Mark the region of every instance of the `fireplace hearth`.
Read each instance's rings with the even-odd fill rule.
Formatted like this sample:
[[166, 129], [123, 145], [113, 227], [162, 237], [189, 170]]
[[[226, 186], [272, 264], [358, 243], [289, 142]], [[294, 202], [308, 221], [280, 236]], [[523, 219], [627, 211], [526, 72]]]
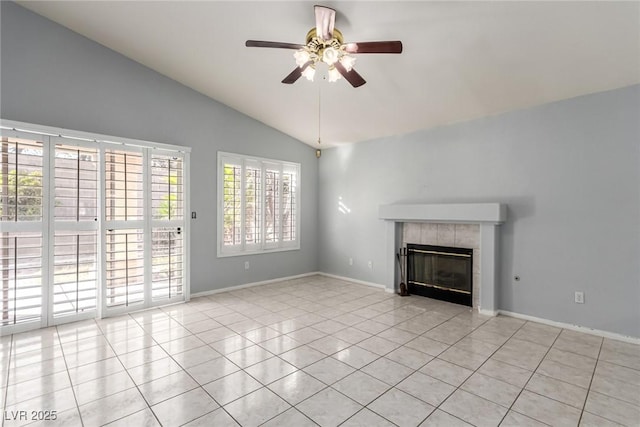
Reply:
[[407, 283], [410, 293], [469, 306], [472, 306], [473, 278], [473, 249], [454, 247], [413, 244], [407, 244]]

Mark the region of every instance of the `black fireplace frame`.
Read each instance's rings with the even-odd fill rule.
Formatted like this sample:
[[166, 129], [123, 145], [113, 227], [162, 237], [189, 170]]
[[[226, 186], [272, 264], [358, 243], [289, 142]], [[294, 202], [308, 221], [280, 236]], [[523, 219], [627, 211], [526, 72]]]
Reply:
[[[440, 300], [446, 301], [471, 307], [473, 300], [473, 249], [465, 248], [416, 244], [406, 244], [407, 250], [407, 283], [408, 289], [411, 294], [418, 295]], [[445, 254], [458, 254], [469, 258], [467, 275], [469, 279], [469, 291], [468, 293], [432, 284], [417, 283], [414, 278], [413, 259], [415, 255], [416, 251], [422, 251], [437, 252]]]

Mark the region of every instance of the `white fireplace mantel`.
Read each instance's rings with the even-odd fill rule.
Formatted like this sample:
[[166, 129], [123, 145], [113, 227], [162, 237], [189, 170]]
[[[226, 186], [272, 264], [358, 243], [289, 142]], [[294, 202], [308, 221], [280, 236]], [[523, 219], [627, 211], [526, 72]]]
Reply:
[[457, 204], [402, 204], [380, 205], [379, 210], [379, 218], [387, 222], [386, 243], [387, 274], [385, 278], [385, 284], [387, 292], [395, 292], [398, 274], [395, 261], [400, 239], [402, 222], [424, 222], [480, 224], [480, 264], [481, 284], [478, 311], [484, 314], [497, 314], [497, 263], [499, 258], [498, 243], [498, 226], [507, 220], [507, 206], [499, 203], [459, 203]]
[[498, 224], [506, 221], [506, 205], [498, 203], [463, 203], [459, 204], [401, 204], [381, 205], [379, 208], [379, 215], [380, 219], [398, 222], [422, 222], [481, 223], [487, 222]]

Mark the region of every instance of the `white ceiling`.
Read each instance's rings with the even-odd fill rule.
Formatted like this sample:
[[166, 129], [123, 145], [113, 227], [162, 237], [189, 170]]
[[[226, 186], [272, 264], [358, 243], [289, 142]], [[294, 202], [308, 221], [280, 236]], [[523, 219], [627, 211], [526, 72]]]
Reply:
[[302, 78], [294, 86], [279, 83], [295, 66], [291, 50], [246, 48], [243, 43], [248, 39], [303, 43], [308, 30], [314, 26], [313, 2], [175, 1], [43, 1], [22, 1], [18, 3], [204, 94], [310, 145], [318, 145], [318, 93], [322, 93], [322, 147], [400, 134], [624, 86], [640, 83], [640, 2], [402, 2], [328, 1], [320, 4], [337, 9], [336, 26], [348, 41], [403, 40], [404, 52], [400, 55], [358, 55], [355, 68], [368, 82], [356, 90], [343, 80], [333, 83], [317, 79], [313, 84]]

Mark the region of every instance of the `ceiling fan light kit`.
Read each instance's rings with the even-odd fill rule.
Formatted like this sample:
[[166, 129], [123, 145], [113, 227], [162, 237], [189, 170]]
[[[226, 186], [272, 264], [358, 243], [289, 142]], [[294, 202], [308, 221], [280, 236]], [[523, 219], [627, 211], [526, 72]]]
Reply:
[[336, 11], [327, 7], [316, 5], [314, 7], [316, 22], [316, 26], [307, 33], [305, 45], [289, 43], [248, 40], [244, 44], [248, 47], [262, 47], [296, 49], [294, 56], [297, 67], [281, 83], [292, 84], [303, 76], [309, 81], [313, 81], [317, 65], [322, 62], [328, 66], [328, 82], [334, 82], [343, 77], [355, 88], [367, 83], [353, 68], [356, 58], [351, 54], [374, 53], [387, 53], [398, 54], [402, 52], [402, 43], [398, 41], [381, 41], [354, 43], [344, 43], [342, 32], [334, 27]]

